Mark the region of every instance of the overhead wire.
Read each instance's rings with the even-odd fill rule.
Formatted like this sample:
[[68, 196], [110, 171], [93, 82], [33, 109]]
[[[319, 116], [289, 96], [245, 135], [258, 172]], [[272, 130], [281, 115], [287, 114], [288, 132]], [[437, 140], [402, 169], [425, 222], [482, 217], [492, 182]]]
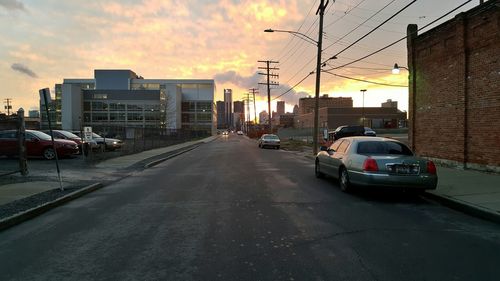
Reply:
[[373, 81], [362, 79], [346, 76], [329, 72], [330, 71], [321, 71], [327, 73], [334, 76], [346, 79], [362, 82], [372, 84], [380, 85], [384, 86], [397, 87], [408, 87], [407, 85], [403, 85], [391, 84], [380, 82]]
[[[400, 42], [406, 39], [409, 36], [404, 36], [404, 37], [393, 42], [388, 45], [377, 50], [369, 54], [345, 64], [327, 70], [333, 70], [342, 68], [360, 61], [372, 56]], [[474, 0], [467, 0], [462, 4], [443, 15], [420, 28], [416, 31], [420, 31], [426, 28], [447, 16], [464, 6]]]

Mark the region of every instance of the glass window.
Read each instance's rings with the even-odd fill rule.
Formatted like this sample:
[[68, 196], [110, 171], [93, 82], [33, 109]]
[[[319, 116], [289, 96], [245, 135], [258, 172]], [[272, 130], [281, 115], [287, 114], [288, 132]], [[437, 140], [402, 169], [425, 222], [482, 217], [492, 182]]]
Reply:
[[84, 122], [90, 122], [91, 117], [90, 119], [90, 113], [84, 113]]
[[160, 116], [159, 112], [145, 112], [145, 120], [148, 121], [158, 121], [160, 120]]
[[366, 141], [358, 143], [357, 152], [359, 154], [387, 154], [406, 155], [410, 156], [413, 155], [412, 151], [405, 145], [401, 143], [392, 141]]
[[345, 153], [350, 143], [349, 141], [345, 140], [343, 141], [342, 142], [338, 148], [338, 150], [336, 150], [336, 152]]
[[86, 101], [85, 103], [84, 101], [84, 111], [90, 111], [91, 109], [91, 107], [90, 102]]
[[125, 121], [126, 117], [126, 114], [123, 112], [111, 112], [110, 115], [110, 121]]
[[27, 141], [29, 139], [38, 138], [42, 140], [51, 140], [51, 139], [50, 135], [44, 133], [39, 131], [31, 131], [26, 133], [26, 137]]
[[104, 102], [94, 102], [96, 101], [92, 102], [92, 111], [107, 111], [108, 107], [108, 104]]
[[208, 122], [212, 120], [211, 115], [211, 113], [199, 113], [198, 112], [197, 117], [198, 122]]
[[92, 116], [92, 120], [93, 122], [106, 121], [108, 120], [108, 114], [106, 113], [93, 113]]
[[143, 105], [133, 104], [128, 104], [127, 106], [127, 110], [130, 111], [142, 111], [143, 109]]
[[210, 102], [198, 102], [197, 105], [197, 111], [211, 111], [212, 109], [212, 103]]
[[110, 103], [109, 106], [110, 111], [125, 111], [125, 107], [126, 108], [125, 104], [119, 103]]
[[107, 99], [107, 94], [93, 94], [93, 99]]
[[0, 132], [0, 138], [5, 139], [15, 139], [17, 138], [16, 133], [16, 131], [3, 131], [5, 132]]
[[141, 121], [143, 120], [143, 116], [142, 113], [128, 113], [127, 118], [128, 121]]

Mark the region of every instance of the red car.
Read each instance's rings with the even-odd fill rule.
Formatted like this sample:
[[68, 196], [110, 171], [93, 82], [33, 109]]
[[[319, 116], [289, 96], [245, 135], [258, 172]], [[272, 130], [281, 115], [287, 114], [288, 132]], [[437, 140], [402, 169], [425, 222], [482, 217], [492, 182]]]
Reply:
[[[82, 143], [83, 145], [82, 139], [78, 136], [70, 132], [62, 130], [52, 130], [52, 132], [55, 140], [56, 139], [63, 139], [70, 140], [74, 141], [78, 145], [80, 153], [82, 152]], [[48, 130], [43, 130], [42, 132], [48, 134], [50, 137], [50, 131]]]
[[[43, 132], [32, 130], [26, 130], [26, 148], [28, 157], [36, 157], [41, 156], [46, 159], [50, 160], [55, 158], [55, 152], [52, 146], [51, 137]], [[18, 156], [18, 145], [17, 132], [14, 130], [8, 130], [6, 131], [0, 131], [0, 155], [11, 156]], [[55, 148], [56, 148], [58, 157], [65, 157], [79, 153], [78, 145], [74, 141], [68, 140], [54, 139]]]

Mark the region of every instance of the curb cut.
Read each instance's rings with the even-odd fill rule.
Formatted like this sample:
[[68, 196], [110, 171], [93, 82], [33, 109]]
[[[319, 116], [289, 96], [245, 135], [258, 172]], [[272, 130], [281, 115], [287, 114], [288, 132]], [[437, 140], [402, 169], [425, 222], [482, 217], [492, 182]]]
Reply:
[[56, 199], [53, 201], [45, 203], [41, 205], [22, 212], [11, 216], [4, 219], [0, 220], [0, 231], [1, 231], [15, 225], [35, 217], [58, 206], [62, 205], [72, 200], [103, 187], [103, 183], [97, 183], [87, 186], [61, 197]]
[[144, 165], [144, 168], [150, 168], [159, 164], [167, 160], [177, 156], [195, 149], [201, 145], [202, 144], [195, 144], [195, 146], [181, 151], [168, 156], [160, 159], [155, 160]]
[[428, 192], [426, 192], [421, 195], [423, 196], [436, 201], [443, 205], [464, 213], [483, 219], [499, 224], [500, 224], [500, 213], [496, 213], [481, 207], [468, 204], [460, 200], [456, 199], [443, 195], [439, 195]]

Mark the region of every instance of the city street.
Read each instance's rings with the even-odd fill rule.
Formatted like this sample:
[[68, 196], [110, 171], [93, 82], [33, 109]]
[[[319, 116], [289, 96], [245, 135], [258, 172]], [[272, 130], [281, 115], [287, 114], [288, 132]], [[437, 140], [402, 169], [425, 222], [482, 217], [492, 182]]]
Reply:
[[258, 148], [256, 141], [231, 133], [144, 171], [134, 173], [121, 180], [0, 233], [0, 275], [3, 280], [497, 280], [500, 273], [500, 226], [447, 208], [423, 198], [401, 193], [375, 192], [357, 192], [350, 194], [341, 192], [336, 181], [330, 178], [316, 180], [312, 160], [288, 151]]

